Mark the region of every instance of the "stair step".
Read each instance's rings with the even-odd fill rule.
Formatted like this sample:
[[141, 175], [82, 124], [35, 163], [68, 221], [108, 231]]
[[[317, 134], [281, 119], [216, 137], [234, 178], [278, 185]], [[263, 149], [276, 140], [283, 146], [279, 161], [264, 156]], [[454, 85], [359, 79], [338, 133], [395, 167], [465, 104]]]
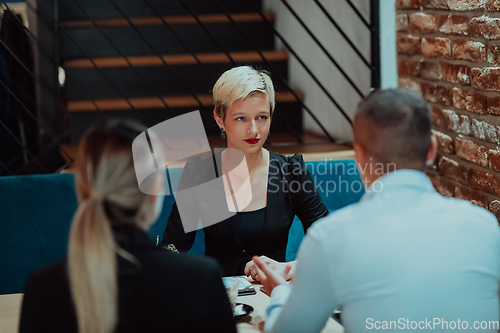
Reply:
[[[94, 28], [88, 21], [69, 21], [62, 24], [72, 28], [62, 29], [59, 33], [60, 41], [60, 57], [62, 61], [69, 59], [103, 57], [138, 56], [165, 54], [182, 54], [187, 52], [186, 47], [190, 52], [199, 53], [212, 53], [224, 51], [235, 52], [255, 51], [252, 46], [242, 35], [237, 28], [241, 29], [253, 44], [261, 50], [275, 50], [273, 30], [266, 24], [258, 14], [233, 14], [237, 22], [237, 27], [233, 26], [225, 15], [207, 15], [200, 18], [205, 22], [204, 26], [206, 31], [191, 18], [181, 24], [180, 17], [170, 17], [169, 20], [178, 24], [170, 25], [170, 29], [162, 24], [159, 18], [135, 18], [136, 22], [143, 24], [138, 26], [123, 25], [123, 19], [104, 19], [97, 22], [99, 29]], [[265, 14], [270, 20], [274, 20], [274, 14], [269, 13]], [[177, 37], [181, 39], [182, 43], [178, 41]], [[207, 30], [212, 37], [208, 36]]]
[[[203, 0], [182, 0], [182, 5], [180, 1], [174, 0], [157, 0], [137, 1], [119, 1], [115, 0], [111, 1], [93, 0], [72, 0], [68, 1], [59, 1], [59, 16], [61, 20], [67, 19], [84, 18], [87, 16], [94, 18], [101, 17], [122, 17], [120, 11], [125, 15], [129, 17], [140, 16], [148, 16], [157, 13], [160, 15], [186, 15], [190, 13], [184, 8], [183, 4], [196, 14], [207, 14], [220, 13], [221, 11], [218, 6], [211, 1]], [[229, 0], [218, 0], [224, 9], [231, 13], [254, 12], [256, 6], [260, 11], [262, 7], [262, 1], [258, 0], [245, 0], [241, 1]], [[120, 8], [116, 9], [113, 2]], [[83, 8], [84, 12], [79, 8]]]
[[[351, 144], [336, 144], [325, 142], [325, 139], [317, 136], [306, 133], [299, 133], [299, 135], [306, 144], [305, 145], [295, 144], [295, 139], [288, 133], [279, 133], [275, 134], [271, 134], [270, 138], [273, 137], [277, 141], [284, 142], [284, 140], [290, 140], [289, 145], [283, 146], [273, 146], [266, 143], [265, 147], [270, 150], [287, 156], [290, 156], [296, 153], [303, 153], [305, 161], [316, 161], [346, 159], [354, 158], [354, 154]], [[78, 144], [67, 144], [61, 146], [61, 154], [66, 162], [70, 161], [69, 157], [75, 160], [77, 156], [78, 148]], [[208, 140], [210, 147], [220, 148], [226, 146], [226, 140], [218, 137], [209, 136]], [[184, 166], [182, 165], [170, 166], [175, 167]], [[320, 139], [322, 143], [318, 142]]]
[[[305, 162], [314, 161], [325, 161], [349, 159], [354, 159], [354, 150], [348, 146], [336, 144], [325, 144], [320, 147], [308, 145], [300, 146], [294, 146], [286, 150], [286, 151], [279, 147], [268, 147], [269, 150], [287, 156], [292, 156], [297, 153], [301, 153], [303, 155]], [[74, 144], [75, 145], [64, 145], [61, 148], [61, 154], [67, 163], [71, 162], [67, 156], [68, 152], [73, 160], [77, 159], [78, 145]], [[76, 171], [73, 164], [69, 169], [65, 169], [60, 173], [71, 173]], [[185, 161], [168, 166], [171, 167], [184, 167]], [[210, 137], [209, 142], [210, 144]]]
[[[203, 64], [220, 63], [231, 63], [231, 59], [236, 62], [259, 62], [264, 60], [257, 52], [229, 52], [230, 58], [224, 53], [198, 53], [195, 57], [189, 54], [185, 54], [154, 56], [141, 56], [119, 57], [104, 58], [80, 59], [69, 60], [65, 61], [63, 66], [66, 70], [71, 69], [82, 69], [98, 67], [99, 68], [108, 68], [138, 66], [144, 67], [147, 66], [163, 66], [165, 63], [169, 65], [182, 65], [197, 64], [196, 58]], [[287, 51], [262, 51], [263, 57], [269, 61], [287, 61], [289, 56]]]
[[[145, 109], [152, 109], [165, 108], [165, 104], [170, 108], [195, 107], [195, 108], [200, 106], [193, 96], [185, 95], [183, 96], [166, 96], [161, 99], [157, 97], [152, 97], [130, 98], [128, 100], [122, 99], [97, 100], [91, 101], [86, 100], [74, 101], [68, 101], [67, 106], [67, 110], [70, 112], [95, 111], [99, 109], [103, 111], [118, 110]], [[277, 93], [276, 98], [276, 103], [282, 103], [297, 102], [297, 100], [291, 92], [286, 91]], [[196, 96], [204, 106], [213, 106], [213, 98], [211, 94], [201, 94]], [[296, 92], [301, 100], [304, 96], [302, 92]]]
[[[163, 16], [162, 18], [154, 16], [148, 17], [132, 17], [128, 19], [122, 18], [104, 18], [92, 20], [77, 20], [61, 21], [60, 24], [64, 29], [92, 29], [96, 26], [100, 28], [121, 27], [133, 25], [136, 26], [154, 26], [158, 25], [163, 26], [165, 23], [169, 25], [183, 25], [198, 24], [196, 19], [190, 15], [186, 15], [184, 16]], [[259, 22], [264, 21], [259, 13], [239, 13], [237, 14], [229, 14], [233, 21], [240, 23], [245, 22]], [[230, 23], [229, 18], [224, 14], [208, 14], [206, 15], [199, 15], [198, 20], [203, 23]], [[275, 20], [275, 14], [268, 12], [264, 14], [267, 19], [271, 21]]]
[[[81, 59], [65, 62], [66, 78], [64, 92], [67, 100], [102, 99], [116, 99], [124, 96], [131, 97], [182, 95], [192, 93], [198, 93], [203, 94], [211, 91], [218, 77], [233, 66], [228, 57], [223, 53], [213, 53], [209, 54], [199, 54], [199, 58], [203, 63], [199, 65], [195, 63], [194, 57], [190, 55], [162, 55], [169, 66], [164, 65], [160, 57], [141, 56], [128, 58], [133, 67], [129, 67], [126, 58], [101, 58], [93, 60], [98, 68], [93, 68], [91, 59]], [[230, 54], [238, 65], [249, 64], [261, 68], [270, 69], [271, 77], [288, 79], [288, 70], [287, 53], [283, 51], [265, 51], [264, 55], [268, 62], [263, 61], [257, 52], [235, 52]], [[286, 90], [286, 87], [281, 80], [275, 78], [275, 90]]]
[[[219, 136], [220, 130], [213, 118], [213, 105], [210, 98], [205, 98], [205, 103], [211, 105], [201, 107], [195, 104], [187, 107], [176, 107], [166, 108], [163, 104], [161, 108], [127, 109], [117, 109], [103, 110], [96, 112], [94, 107], [90, 111], [68, 112], [68, 125], [70, 126], [71, 137], [69, 142], [74, 143], [79, 142], [84, 131], [97, 122], [107, 119], [134, 119], [149, 127], [153, 126], [164, 121], [192, 111], [199, 110], [205, 131], [208, 136]], [[290, 102], [283, 102], [283, 98], [278, 98], [271, 126], [271, 133], [274, 134], [287, 132], [291, 130], [300, 133], [303, 129], [303, 117], [301, 104], [292, 98], [289, 98]], [[283, 144], [275, 141], [277, 136], [273, 136], [270, 140], [271, 144], [281, 145]], [[293, 138], [289, 141], [296, 142]]]

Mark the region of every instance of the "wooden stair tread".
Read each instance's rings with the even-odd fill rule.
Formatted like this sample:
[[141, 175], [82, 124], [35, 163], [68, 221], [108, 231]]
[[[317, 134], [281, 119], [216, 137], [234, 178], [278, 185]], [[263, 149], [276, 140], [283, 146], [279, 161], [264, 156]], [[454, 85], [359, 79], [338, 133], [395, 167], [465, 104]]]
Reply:
[[[288, 132], [281, 133], [277, 133], [269, 136], [267, 141], [272, 145], [280, 145], [289, 143], [293, 143], [297, 141], [296, 137], [292, 133]], [[328, 139], [326, 137], [311, 133], [307, 132], [296, 133], [302, 141], [309, 144], [321, 144], [328, 143]]]
[[[80, 101], [68, 101], [67, 106], [67, 110], [70, 112], [95, 111], [99, 109], [103, 111], [120, 110], [132, 110], [131, 104], [136, 109], [146, 109], [165, 108], [165, 103], [169, 108], [190, 107], [199, 107], [198, 103], [194, 97], [190, 95], [185, 95], [183, 96], [166, 96], [161, 99], [158, 97], [151, 97], [129, 98], [128, 101], [124, 99], [105, 99], [90, 101], [86, 100]], [[278, 92], [275, 99], [277, 103], [296, 102], [297, 100], [291, 92], [287, 91], [285, 92]], [[213, 106], [213, 98], [211, 94], [200, 94], [196, 96], [204, 106]], [[302, 92], [296, 90], [296, 93], [301, 100], [304, 96]]]
[[[177, 55], [147, 56], [113, 57], [86, 59], [77, 59], [65, 61], [63, 67], [66, 69], [81, 69], [98, 67], [102, 68], [138, 66], [163, 66], [165, 63], [169, 65], [188, 65], [197, 63], [195, 57], [189, 54], [179, 54]], [[214, 63], [231, 63], [230, 58], [224, 53], [198, 53], [196, 56], [200, 62], [205, 64]], [[258, 52], [230, 52], [229, 54], [232, 60], [236, 62], [259, 62], [264, 60]], [[262, 51], [262, 55], [269, 61], [284, 61], [288, 60], [288, 51]]]
[[[354, 152], [349, 144], [341, 144], [325, 143], [320, 145], [294, 145], [283, 147], [277, 147], [271, 146], [267, 148], [272, 151], [283, 155], [290, 156], [296, 153], [302, 153], [305, 161], [316, 161], [333, 160], [350, 159], [354, 158]], [[77, 159], [78, 144], [66, 144], [61, 146], [61, 154], [67, 163], [70, 161], [68, 155], [62, 152], [63, 149], [70, 155], [73, 160]], [[208, 140], [211, 147], [219, 147], [220, 139], [216, 137], [208, 137]], [[172, 167], [181, 167], [184, 165], [185, 161], [169, 166]], [[74, 163], [70, 168], [63, 172], [74, 172]], [[276, 134], [281, 136], [282, 133]]]
[[[156, 16], [152, 17], [133, 17], [128, 20], [124, 18], [117, 18], [95, 19], [94, 21], [96, 26], [103, 28], [130, 26], [129, 21], [135, 26], [149, 26], [164, 25], [163, 21], [164, 20], [168, 25], [178, 25], [197, 24], [196, 20], [193, 16], [187, 15], [185, 16], [163, 16], [163, 20]], [[71, 20], [59, 22], [61, 26], [66, 29], [86, 29], [94, 27], [94, 23], [90, 20]], [[240, 23], [245, 22], [259, 22], [263, 20], [259, 13], [237, 13], [235, 14], [230, 14], [231, 18], [236, 22]], [[203, 23], [229, 23], [230, 21], [226, 15], [222, 14], [208, 14], [196, 16]], [[275, 19], [275, 14], [268, 12], [264, 14], [267, 19], [271, 21]]]
[[343, 152], [349, 156], [351, 156], [349, 152], [353, 151], [352, 148], [347, 145], [339, 144], [326, 143], [324, 144], [298, 146], [300, 145], [280, 146], [269, 146], [268, 149], [275, 152], [285, 155], [292, 155], [296, 153], [308, 154], [310, 161], [314, 156], [313, 160], [317, 160], [317, 157], [333, 157], [329, 155], [334, 152], [338, 153]]

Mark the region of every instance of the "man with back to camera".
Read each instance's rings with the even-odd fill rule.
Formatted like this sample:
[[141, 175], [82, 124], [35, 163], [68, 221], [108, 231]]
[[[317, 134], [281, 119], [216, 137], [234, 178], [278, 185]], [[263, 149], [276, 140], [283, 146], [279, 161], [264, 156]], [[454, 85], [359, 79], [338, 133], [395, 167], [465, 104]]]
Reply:
[[424, 330], [430, 331], [479, 330], [483, 332], [497, 332], [499, 316], [498, 286], [500, 279], [500, 234], [497, 220], [491, 213], [466, 201], [439, 196], [423, 171], [435, 159], [438, 141], [432, 136], [430, 114], [424, 100], [410, 92], [398, 89], [391, 89], [375, 92], [359, 103], [353, 125], [355, 157], [363, 182], [371, 185], [359, 203], [348, 206], [314, 223], [308, 231], [299, 251], [293, 285], [289, 287], [283, 278], [264, 264], [258, 257], [254, 257], [260, 279], [267, 291], [271, 293], [271, 303], [266, 312], [266, 332], [320, 332], [335, 309], [341, 309], [345, 332]]

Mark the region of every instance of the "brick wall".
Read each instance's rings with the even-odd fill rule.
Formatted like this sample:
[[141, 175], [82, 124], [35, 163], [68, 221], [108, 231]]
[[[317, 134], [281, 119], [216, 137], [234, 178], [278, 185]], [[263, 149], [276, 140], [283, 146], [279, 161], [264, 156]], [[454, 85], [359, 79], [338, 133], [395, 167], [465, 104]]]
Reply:
[[500, 219], [500, 15], [500, 0], [396, 0], [397, 14], [396, 19], [399, 86], [417, 92], [427, 100], [432, 111], [433, 121], [433, 130], [439, 141], [439, 153], [435, 165], [428, 170], [428, 174], [438, 192], [444, 195], [468, 200], [477, 205], [490, 210]]

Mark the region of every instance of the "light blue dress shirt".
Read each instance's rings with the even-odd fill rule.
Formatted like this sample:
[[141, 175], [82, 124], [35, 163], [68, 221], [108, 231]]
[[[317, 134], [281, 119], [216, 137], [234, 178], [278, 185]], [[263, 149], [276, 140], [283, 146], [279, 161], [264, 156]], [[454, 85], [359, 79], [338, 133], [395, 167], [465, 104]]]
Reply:
[[500, 278], [500, 233], [497, 220], [491, 213], [464, 200], [443, 197], [436, 192], [425, 174], [414, 170], [398, 170], [379, 178], [377, 184], [372, 185], [359, 203], [348, 206], [316, 222], [310, 227], [297, 255], [298, 262], [292, 287], [280, 285], [273, 290], [265, 324], [266, 332], [307, 333], [320, 332], [335, 309], [340, 308], [345, 332], [406, 331], [441, 331], [462, 330], [488, 332], [498, 332], [499, 308], [498, 290]]

